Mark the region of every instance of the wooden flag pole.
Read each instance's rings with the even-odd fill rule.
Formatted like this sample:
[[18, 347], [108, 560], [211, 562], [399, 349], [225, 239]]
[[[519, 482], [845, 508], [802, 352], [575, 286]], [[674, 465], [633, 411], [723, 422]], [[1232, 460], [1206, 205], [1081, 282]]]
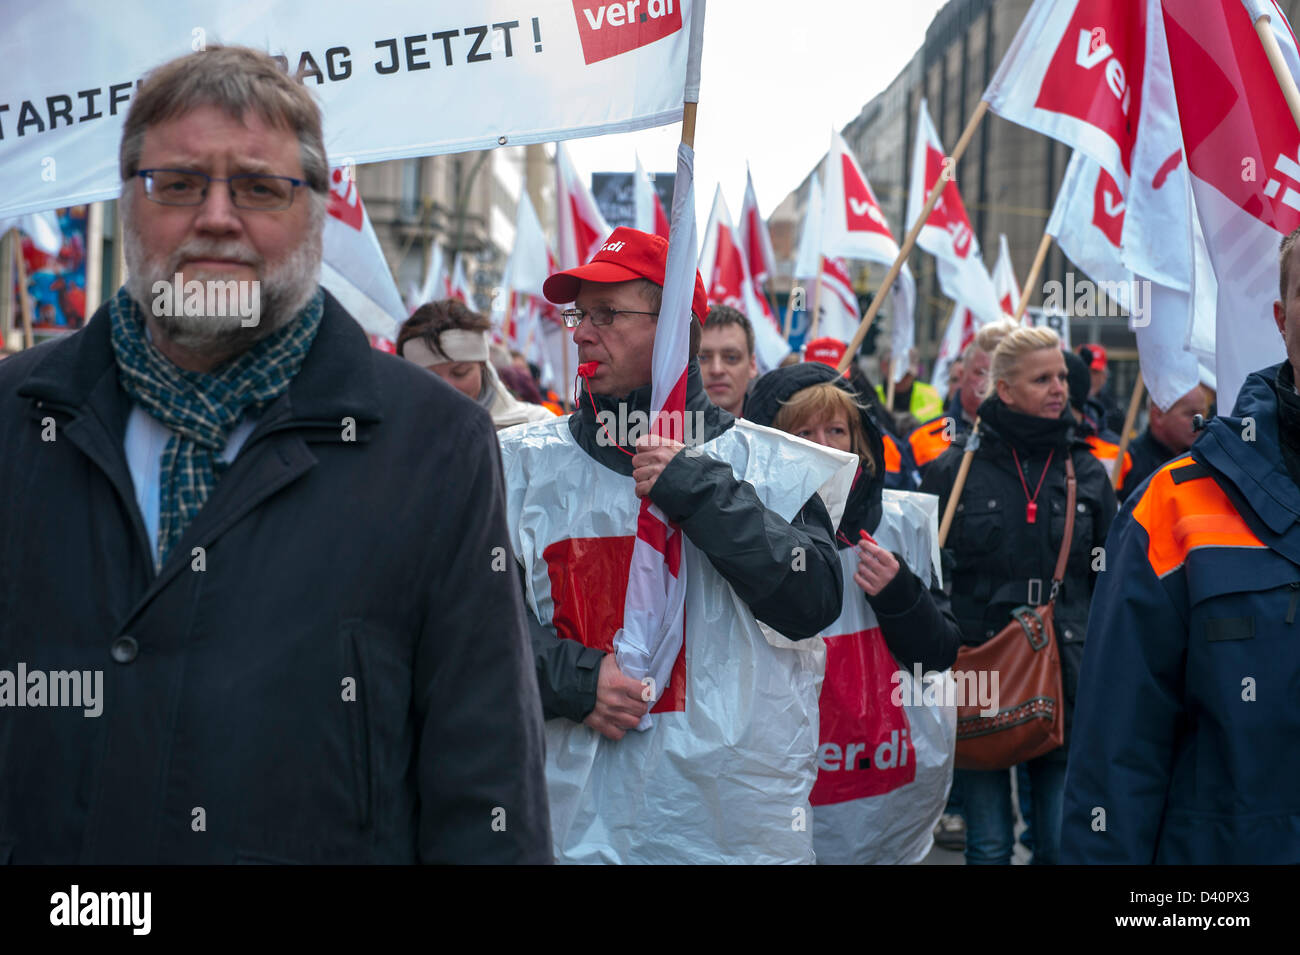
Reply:
[[687, 101], [683, 105], [682, 133], [681, 142], [694, 149], [694, 143], [698, 103]]
[[14, 245], [18, 282], [18, 298], [23, 326], [24, 348], [32, 348], [34, 343], [30, 297], [27, 290], [28, 276], [22, 250], [21, 239], [16, 236]]
[[[908, 231], [897, 257], [890, 268], [838, 366], [840, 372], [845, 371], [859, 348], [878, 312], [888, 291], [898, 276], [912, 250], [921, 229], [945, 190], [937, 185], [930, 193], [916, 221]], [[970, 118], [950, 157], [949, 169], [955, 168], [988, 109], [988, 102], [981, 99]]]
[[893, 363], [894, 359], [891, 357], [890, 367], [886, 376], [887, 380], [886, 385], [886, 410], [892, 415], [894, 412], [893, 406], [896, 388], [896, 384], [893, 372]]
[[819, 260], [819, 266], [814, 293], [811, 324], [809, 332], [805, 338], [805, 344], [817, 337], [820, 313], [820, 303], [823, 283], [824, 263], [824, 255]]
[[1022, 291], [1014, 316], [1015, 323], [1020, 324], [1026, 311], [1033, 289], [1036, 285], [1039, 276], [1052, 242], [1052, 236], [1045, 231], [1041, 240]]
[[12, 247], [17, 233], [13, 228], [0, 233], [0, 347], [8, 348], [16, 308], [12, 292], [14, 285], [14, 276]]
[[1141, 399], [1145, 390], [1143, 376], [1139, 368], [1127, 411], [1112, 475], [1112, 485], [1117, 491], [1122, 484], [1123, 470], [1123, 460], [1130, 442], [1130, 435], [1133, 429]]
[[945, 545], [954, 515], [969, 472], [974, 453], [978, 447], [978, 439], [980, 420], [977, 415], [971, 433], [967, 439], [965, 451], [945, 508], [939, 531], [938, 539], [940, 548]]
[[1285, 62], [1276, 38], [1272, 34], [1270, 14], [1264, 13], [1254, 23], [1255, 28], [1278, 83], [1283, 93], [1295, 123], [1300, 129], [1300, 90]]
[[94, 202], [87, 207], [87, 226], [85, 280], [85, 309], [84, 320], [89, 320], [101, 303], [102, 297], [103, 271], [103, 225], [104, 203]]

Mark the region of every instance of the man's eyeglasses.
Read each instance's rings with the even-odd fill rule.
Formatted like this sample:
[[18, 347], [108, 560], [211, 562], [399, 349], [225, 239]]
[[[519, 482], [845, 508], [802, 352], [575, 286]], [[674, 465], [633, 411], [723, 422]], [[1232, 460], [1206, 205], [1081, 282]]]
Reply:
[[632, 310], [602, 306], [598, 306], [591, 309], [570, 308], [562, 311], [561, 315], [566, 327], [571, 328], [577, 328], [585, 317], [589, 318], [592, 324], [596, 326], [606, 326], [612, 323], [616, 315], [623, 314], [658, 315], [658, 312]]
[[177, 206], [198, 206], [204, 202], [211, 182], [224, 182], [228, 184], [232, 204], [237, 208], [261, 211], [280, 211], [291, 207], [297, 186], [309, 185], [307, 181], [291, 177], [257, 174], [238, 174], [229, 178], [213, 177], [199, 171], [170, 169], [146, 169], [137, 171], [136, 176], [143, 179], [145, 195], [150, 199], [161, 204]]

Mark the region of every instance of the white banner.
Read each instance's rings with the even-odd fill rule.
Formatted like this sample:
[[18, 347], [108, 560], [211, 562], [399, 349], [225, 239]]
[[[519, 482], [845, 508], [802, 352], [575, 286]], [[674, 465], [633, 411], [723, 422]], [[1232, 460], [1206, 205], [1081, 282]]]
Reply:
[[[647, 0], [643, 3], [554, 0], [462, 0], [456, 4], [411, 0], [387, 0], [362, 6], [342, 0], [239, 0], [170, 0], [165, 4], [128, 0], [106, 5], [82, 0], [50, 0], [37, 4], [6, 5], [0, 49], [6, 80], [0, 96], [0, 218], [116, 197], [119, 192], [118, 149], [123, 121], [140, 78], [164, 62], [214, 44], [244, 44], [276, 54], [291, 73], [299, 73], [323, 108], [325, 141], [331, 164], [355, 164], [629, 131], [674, 122], [681, 118], [692, 0]], [[72, 48], [74, 55], [53, 58], [49, 51]]]

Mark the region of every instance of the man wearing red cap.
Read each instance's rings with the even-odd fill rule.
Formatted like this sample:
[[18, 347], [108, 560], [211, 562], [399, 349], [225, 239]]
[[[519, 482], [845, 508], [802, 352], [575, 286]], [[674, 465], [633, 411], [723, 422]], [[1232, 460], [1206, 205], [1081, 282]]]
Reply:
[[[547, 769], [557, 858], [566, 861], [812, 861], [809, 829], [791, 826], [791, 809], [804, 807], [815, 775], [817, 686], [824, 661], [821, 640], [809, 640], [838, 617], [843, 587], [834, 541], [835, 521], [818, 490], [840, 509], [854, 470], [846, 456], [738, 420], [709, 401], [695, 358], [708, 299], [696, 273], [685, 397], [687, 446], [655, 435], [626, 433], [622, 424], [649, 417], [654, 344], [664, 279], [668, 243], [661, 237], [619, 227], [588, 264], [550, 277], [542, 290], [554, 304], [575, 303], [563, 313], [578, 347], [582, 382], [575, 414], [501, 432], [510, 521], [522, 575], [547, 730]], [[661, 546], [674, 576], [686, 574], [683, 647], [666, 688], [650, 687], [621, 673], [613, 648], [621, 626], [640, 501], [647, 496], [673, 525]], [[649, 728], [635, 729], [650, 710]], [[682, 813], [699, 816], [683, 825]]]
[[1097, 423], [1099, 430], [1119, 431], [1123, 428], [1124, 414], [1119, 406], [1109, 382], [1108, 357], [1105, 348], [1099, 344], [1078, 345], [1076, 352], [1089, 367], [1091, 382], [1088, 400], [1093, 406], [1099, 419]]

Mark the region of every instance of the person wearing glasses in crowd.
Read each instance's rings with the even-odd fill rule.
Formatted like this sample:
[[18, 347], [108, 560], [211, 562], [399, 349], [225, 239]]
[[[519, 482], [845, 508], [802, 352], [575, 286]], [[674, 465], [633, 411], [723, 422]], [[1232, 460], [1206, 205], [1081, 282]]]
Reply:
[[[652, 357], [656, 332], [667, 321], [690, 322], [690, 356], [700, 351], [701, 324], [710, 311], [697, 273], [691, 315], [659, 315], [667, 254], [666, 239], [620, 227], [586, 265], [552, 275], [542, 288], [550, 302], [575, 304], [562, 313], [577, 345], [582, 383], [575, 414], [501, 432], [511, 526], [527, 601], [547, 735], [547, 772], [557, 859], [570, 861], [677, 862], [812, 862], [810, 827], [792, 826], [792, 809], [804, 811], [816, 772], [817, 684], [824, 661], [820, 641], [809, 640], [839, 616], [843, 590], [832, 517], [818, 490], [836, 480], [846, 495], [857, 460], [744, 423], [709, 400], [696, 358], [689, 360], [685, 389], [686, 443], [637, 431], [650, 410]], [[663, 547], [686, 577], [683, 646], [668, 686], [651, 688], [622, 672], [613, 640], [623, 625], [624, 598], [641, 500], [648, 498], [677, 529]]]
[[551, 860], [539, 704], [517, 584], [488, 564], [508, 543], [499, 453], [490, 414], [432, 374], [370, 347], [364, 331], [319, 284], [329, 173], [318, 106], [264, 51], [215, 46], [158, 66], [134, 92], [120, 144], [121, 210], [128, 278], [81, 331], [5, 360], [0, 368], [0, 522], [11, 545], [0, 550], [0, 661], [22, 661], [28, 671], [94, 672], [103, 684], [89, 710], [39, 706], [7, 711], [0, 749], [7, 782], [0, 790], [0, 861], [43, 864], [546, 862]]

